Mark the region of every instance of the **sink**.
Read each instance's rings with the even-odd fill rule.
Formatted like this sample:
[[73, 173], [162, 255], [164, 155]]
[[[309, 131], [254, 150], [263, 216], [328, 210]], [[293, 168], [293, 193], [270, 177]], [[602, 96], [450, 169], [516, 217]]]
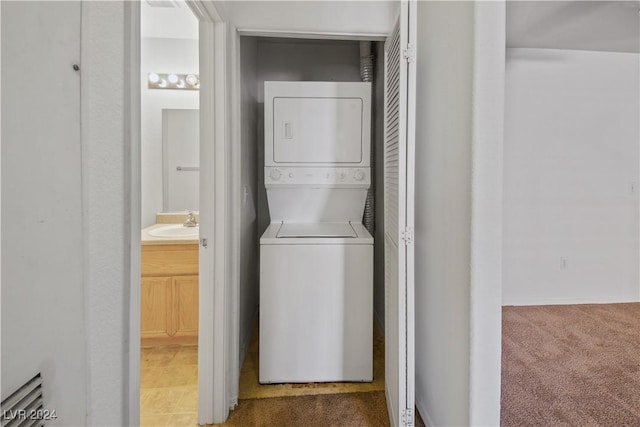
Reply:
[[181, 224], [171, 224], [153, 229], [149, 231], [148, 230], [148, 234], [155, 237], [184, 238], [197, 238], [199, 235], [199, 227], [186, 227]]

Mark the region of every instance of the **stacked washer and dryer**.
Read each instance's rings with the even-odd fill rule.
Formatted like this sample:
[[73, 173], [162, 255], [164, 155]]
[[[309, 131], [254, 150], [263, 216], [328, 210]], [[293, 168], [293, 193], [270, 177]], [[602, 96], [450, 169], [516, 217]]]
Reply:
[[265, 134], [265, 183], [271, 223], [260, 239], [260, 324], [259, 379], [260, 383], [290, 383], [356, 381], [373, 381], [372, 347], [373, 307], [373, 239], [362, 224], [366, 196], [371, 180], [370, 162], [371, 83], [313, 82], [265, 82], [264, 112]]

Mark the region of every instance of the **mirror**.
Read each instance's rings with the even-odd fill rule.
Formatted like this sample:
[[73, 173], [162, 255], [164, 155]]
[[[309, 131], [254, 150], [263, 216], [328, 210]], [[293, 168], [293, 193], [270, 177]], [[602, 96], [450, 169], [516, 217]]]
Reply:
[[199, 109], [162, 109], [163, 175], [163, 211], [168, 212], [185, 211], [199, 211]]

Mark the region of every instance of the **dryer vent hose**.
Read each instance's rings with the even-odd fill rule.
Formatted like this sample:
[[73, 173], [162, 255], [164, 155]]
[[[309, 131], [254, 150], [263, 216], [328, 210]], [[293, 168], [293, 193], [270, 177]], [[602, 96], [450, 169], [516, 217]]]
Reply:
[[[375, 207], [374, 201], [375, 187], [375, 138], [372, 137], [370, 147], [370, 168], [372, 172], [371, 184], [367, 194], [363, 219], [363, 224], [370, 234], [374, 236], [375, 226], [375, 219], [374, 215]], [[360, 42], [360, 75], [362, 82], [372, 82], [372, 100], [375, 94], [374, 67], [374, 62], [375, 58], [372, 52], [372, 47], [371, 42]], [[374, 120], [371, 121], [373, 127]]]

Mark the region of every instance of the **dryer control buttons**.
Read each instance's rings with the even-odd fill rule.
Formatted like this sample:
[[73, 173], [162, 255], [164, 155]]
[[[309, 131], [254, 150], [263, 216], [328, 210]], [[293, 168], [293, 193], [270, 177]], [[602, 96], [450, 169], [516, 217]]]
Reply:
[[270, 171], [269, 175], [272, 180], [276, 181], [280, 179], [282, 174], [281, 173], [278, 169], [274, 169]]
[[278, 168], [266, 167], [264, 174], [265, 184], [276, 186], [308, 185], [317, 186], [331, 186], [336, 185], [345, 188], [358, 188], [369, 185], [370, 173], [368, 169], [364, 168], [324, 167], [276, 167]]

